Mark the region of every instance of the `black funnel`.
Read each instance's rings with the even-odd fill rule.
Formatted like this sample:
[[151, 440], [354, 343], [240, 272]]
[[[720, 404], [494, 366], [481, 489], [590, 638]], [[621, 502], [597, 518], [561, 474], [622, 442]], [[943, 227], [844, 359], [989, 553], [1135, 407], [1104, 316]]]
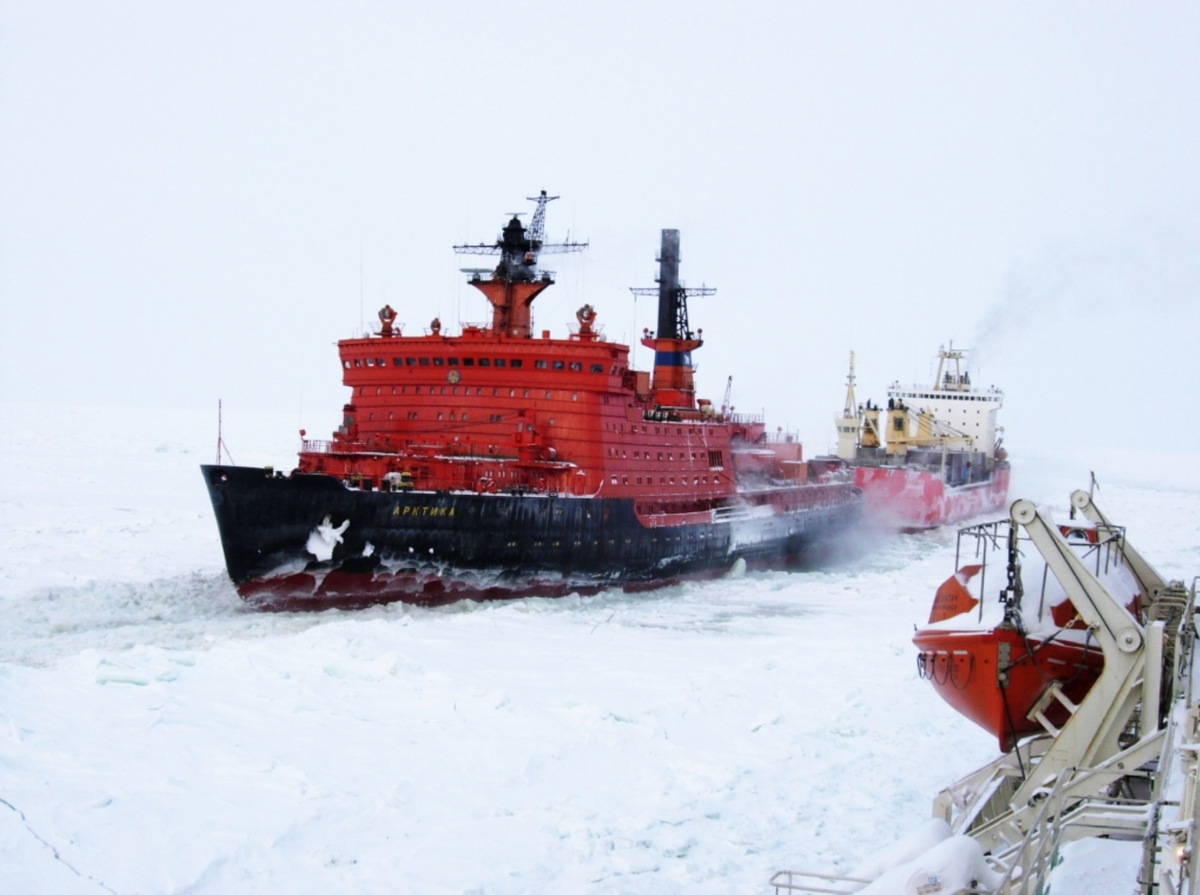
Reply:
[[680, 231], [675, 229], [662, 229], [660, 256], [658, 320], [657, 338], [676, 339], [682, 337], [678, 330], [679, 310], [678, 305], [680, 300], [678, 276], [680, 257]]

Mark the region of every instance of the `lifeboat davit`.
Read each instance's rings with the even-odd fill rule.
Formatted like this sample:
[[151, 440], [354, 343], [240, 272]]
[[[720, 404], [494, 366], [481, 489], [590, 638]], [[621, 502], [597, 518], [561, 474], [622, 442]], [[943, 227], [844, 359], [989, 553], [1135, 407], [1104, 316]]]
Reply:
[[[997, 737], [1001, 751], [1010, 752], [1021, 738], [1037, 734], [1056, 734], [1082, 701], [1104, 669], [1102, 650], [1059, 584], [1035, 550], [1027, 558], [1015, 530], [1008, 530], [1008, 563], [988, 562], [988, 554], [1004, 550], [1006, 523], [991, 523], [960, 530], [959, 555], [965, 541], [974, 541], [982, 561], [961, 567], [937, 589], [929, 621], [912, 638], [919, 651], [918, 671], [954, 709]], [[1137, 616], [1138, 582], [1125, 564], [1118, 561], [1119, 533], [1100, 530], [1090, 522], [1074, 520], [1057, 528], [1071, 549], [1093, 569], [1105, 587]], [[986, 599], [989, 572], [1000, 579], [999, 598]]]

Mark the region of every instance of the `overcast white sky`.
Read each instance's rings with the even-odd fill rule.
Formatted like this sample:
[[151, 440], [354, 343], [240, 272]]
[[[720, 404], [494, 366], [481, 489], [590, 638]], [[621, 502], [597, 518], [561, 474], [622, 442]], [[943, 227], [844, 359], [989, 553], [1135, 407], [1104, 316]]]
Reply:
[[487, 318], [486, 302], [464, 283], [453, 242], [493, 240], [506, 216], [542, 187], [564, 198], [549, 207], [548, 234], [590, 239], [588, 254], [545, 259], [560, 281], [535, 304], [536, 324], [562, 335], [582, 302], [593, 303], [610, 338], [628, 339], [653, 320], [649, 302], [634, 303], [626, 287], [652, 284], [660, 228], [681, 229], [685, 281], [719, 288], [691, 309], [708, 342], [696, 355], [701, 391], [718, 401], [732, 373], [735, 404], [802, 432], [812, 454], [832, 443], [832, 415], [842, 403], [847, 352], [859, 353], [860, 398], [881, 398], [888, 381], [925, 379], [939, 343], [978, 347], [978, 376], [1009, 391], [1004, 421], [1012, 449], [1064, 440], [1110, 446], [1196, 444], [1200, 325], [1200, 5], [1177, 3], [214, 3], [64, 3], [0, 1], [0, 399], [68, 403], [292, 409], [312, 433], [334, 428], [344, 396], [333, 342], [358, 330], [360, 249], [367, 320], [388, 301], [413, 333], [438, 314], [449, 325]]

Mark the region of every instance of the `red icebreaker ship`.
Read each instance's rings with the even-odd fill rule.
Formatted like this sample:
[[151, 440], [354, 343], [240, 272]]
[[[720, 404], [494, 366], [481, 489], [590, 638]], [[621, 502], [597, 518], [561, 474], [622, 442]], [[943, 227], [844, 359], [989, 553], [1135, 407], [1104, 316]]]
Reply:
[[679, 230], [662, 230], [658, 287], [658, 327], [641, 340], [655, 355], [653, 374], [631, 369], [630, 346], [608, 341], [590, 304], [578, 309], [578, 327], [561, 339], [532, 331], [531, 304], [554, 280], [538, 266], [540, 253], [580, 250], [583, 244], [543, 242], [547, 196], [543, 191], [528, 229], [514, 215], [494, 243], [454, 247], [459, 253], [497, 256], [494, 270], [469, 270], [470, 282], [491, 303], [491, 320], [451, 334], [436, 318], [425, 333], [406, 336], [391, 306], [381, 309], [378, 333], [337, 343], [343, 382], [350, 390], [341, 425], [329, 440], [303, 440], [298, 466], [290, 473], [217, 465], [204, 467], [230, 576], [244, 597], [255, 602], [339, 604], [400, 600], [428, 603], [454, 599], [585, 592], [612, 585], [639, 587], [722, 573], [741, 563], [779, 565], [797, 562], [814, 541], [835, 536], [858, 519], [862, 501], [847, 465], [834, 459], [805, 461], [797, 439], [769, 431], [760, 417], [737, 415], [696, 396], [691, 355], [704, 343], [687, 318], [688, 289], [679, 284]]

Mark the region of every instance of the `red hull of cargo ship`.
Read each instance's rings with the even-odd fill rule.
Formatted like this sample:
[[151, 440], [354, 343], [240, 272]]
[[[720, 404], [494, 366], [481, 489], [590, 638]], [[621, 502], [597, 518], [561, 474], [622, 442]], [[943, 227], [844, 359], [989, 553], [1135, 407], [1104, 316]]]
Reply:
[[998, 465], [989, 480], [962, 486], [950, 488], [938, 474], [925, 470], [902, 467], [855, 467], [855, 484], [864, 492], [864, 517], [881, 526], [906, 529], [924, 529], [957, 522], [1002, 510], [1007, 500], [1010, 472], [1008, 465]]

